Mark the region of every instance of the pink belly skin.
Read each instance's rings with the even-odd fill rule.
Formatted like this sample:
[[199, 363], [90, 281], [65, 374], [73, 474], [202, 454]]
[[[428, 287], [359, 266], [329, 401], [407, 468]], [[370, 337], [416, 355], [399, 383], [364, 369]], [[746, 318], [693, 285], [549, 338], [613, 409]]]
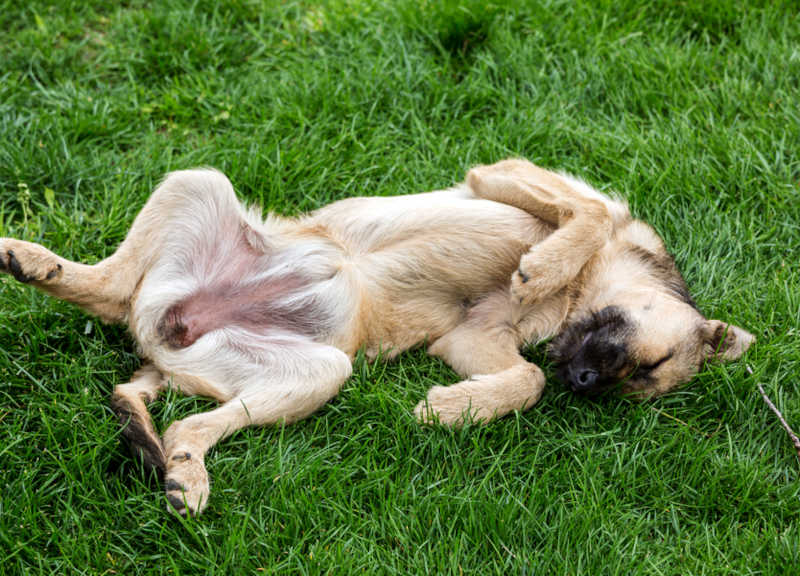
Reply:
[[164, 315], [158, 325], [158, 333], [171, 348], [184, 348], [190, 346], [205, 334], [226, 327], [238, 327], [257, 333], [278, 330], [295, 334], [313, 335], [318, 327], [326, 324], [324, 314], [312, 295], [293, 302], [286, 301], [308, 286], [308, 280], [297, 275], [289, 274], [250, 283], [222, 283], [202, 287], [187, 297], [171, 306]]

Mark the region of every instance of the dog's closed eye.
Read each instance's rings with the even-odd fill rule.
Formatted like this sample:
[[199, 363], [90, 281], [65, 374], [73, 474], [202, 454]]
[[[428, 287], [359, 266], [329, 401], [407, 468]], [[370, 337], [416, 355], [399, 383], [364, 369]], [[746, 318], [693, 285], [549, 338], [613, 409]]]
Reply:
[[648, 363], [640, 363], [634, 371], [634, 375], [639, 376], [646, 376], [652, 373], [670, 359], [674, 356], [672, 351], [671, 351], [662, 357], [658, 360], [654, 362]]

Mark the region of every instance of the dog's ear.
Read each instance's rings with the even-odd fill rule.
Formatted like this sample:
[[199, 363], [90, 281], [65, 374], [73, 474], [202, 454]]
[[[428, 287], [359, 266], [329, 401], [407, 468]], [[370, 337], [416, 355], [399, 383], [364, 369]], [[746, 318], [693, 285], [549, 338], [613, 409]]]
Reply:
[[702, 328], [704, 352], [706, 359], [714, 359], [724, 361], [736, 360], [744, 354], [755, 339], [753, 335], [739, 327], [716, 320], [707, 320]]

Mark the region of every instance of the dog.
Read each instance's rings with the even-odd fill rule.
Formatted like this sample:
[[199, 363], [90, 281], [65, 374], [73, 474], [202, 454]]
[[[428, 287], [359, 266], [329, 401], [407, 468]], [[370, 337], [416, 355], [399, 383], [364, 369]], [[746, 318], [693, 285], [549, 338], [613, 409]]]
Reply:
[[[736, 360], [755, 338], [742, 328], [702, 316], [661, 239], [650, 226], [632, 218], [626, 205], [574, 177], [546, 170], [515, 158], [469, 170], [465, 182], [450, 189], [407, 196], [346, 198], [303, 217], [286, 218], [243, 207], [225, 175], [208, 169], [173, 172], [154, 191], [114, 255], [92, 266], [64, 260], [36, 243], [0, 238], [0, 271], [81, 307], [107, 322], [127, 324], [145, 361], [129, 382], [115, 387], [111, 401], [133, 453], [163, 476], [168, 504], [180, 514], [200, 514], [211, 494], [203, 456], [211, 446], [244, 426], [294, 422], [307, 416], [334, 397], [350, 374], [355, 352], [392, 357], [423, 342], [465, 379], [454, 385], [433, 387], [414, 410], [419, 421], [456, 425], [469, 420], [484, 422], [536, 404], [546, 383], [542, 370], [520, 356], [520, 346], [552, 337], [549, 347], [559, 378], [575, 392], [593, 394], [612, 389], [641, 399], [659, 395], [691, 379], [706, 360]], [[220, 407], [173, 422], [159, 439], [146, 407], [167, 387], [216, 399]]]

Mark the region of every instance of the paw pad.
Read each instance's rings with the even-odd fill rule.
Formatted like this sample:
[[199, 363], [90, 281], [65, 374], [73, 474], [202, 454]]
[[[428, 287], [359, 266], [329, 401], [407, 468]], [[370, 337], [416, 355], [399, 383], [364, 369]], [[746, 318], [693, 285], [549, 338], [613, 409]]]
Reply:
[[173, 510], [177, 513], [183, 516], [187, 516], [187, 512], [185, 496], [186, 491], [184, 486], [174, 480], [167, 480], [165, 484], [166, 497]]
[[22, 283], [29, 283], [36, 279], [35, 278], [24, 273], [20, 264], [13, 250], [7, 250], [8, 262], [8, 268], [9, 270], [16, 280]]

